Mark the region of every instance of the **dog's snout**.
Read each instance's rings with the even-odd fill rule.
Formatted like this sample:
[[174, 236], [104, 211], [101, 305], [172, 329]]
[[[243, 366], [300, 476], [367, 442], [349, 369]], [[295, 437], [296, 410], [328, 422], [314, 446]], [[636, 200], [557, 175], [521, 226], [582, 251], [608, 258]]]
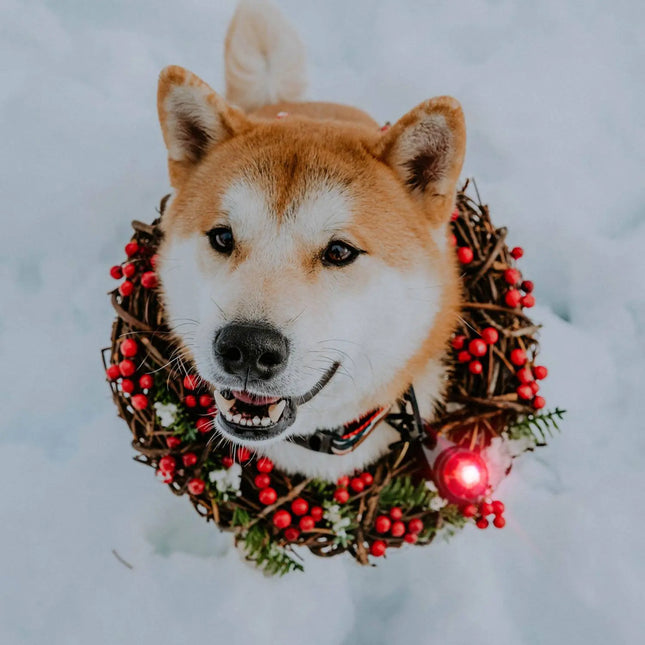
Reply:
[[214, 351], [216, 359], [227, 373], [251, 380], [267, 380], [277, 375], [285, 368], [289, 353], [289, 342], [278, 330], [267, 324], [256, 323], [246, 324], [235, 323], [227, 325], [218, 332], [214, 341]]

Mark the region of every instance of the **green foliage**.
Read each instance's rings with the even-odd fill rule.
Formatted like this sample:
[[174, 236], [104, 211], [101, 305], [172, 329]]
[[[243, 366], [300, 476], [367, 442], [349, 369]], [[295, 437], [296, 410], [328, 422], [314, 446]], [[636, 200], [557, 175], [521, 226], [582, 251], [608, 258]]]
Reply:
[[250, 521], [250, 515], [247, 510], [240, 507], [236, 506], [233, 511], [232, 519], [231, 522], [232, 526], [239, 526], [243, 527], [247, 525]]
[[267, 529], [259, 524], [255, 524], [239, 537], [239, 541], [243, 543], [247, 559], [253, 562], [258, 568], [271, 575], [282, 575], [296, 570], [303, 571], [303, 565], [288, 555], [286, 548], [277, 545], [272, 539]]
[[419, 484], [415, 485], [409, 475], [405, 475], [394, 479], [385, 486], [381, 492], [380, 499], [381, 505], [388, 509], [394, 506], [400, 506], [407, 509], [419, 507], [423, 508], [427, 508], [435, 493], [430, 490], [426, 487], [425, 481], [421, 481]]
[[536, 446], [546, 446], [547, 436], [552, 437], [555, 430], [559, 431], [558, 421], [562, 420], [566, 411], [556, 408], [555, 410], [540, 414], [531, 414], [518, 421], [506, 430], [509, 439], [516, 440], [524, 438], [529, 438], [533, 440]]

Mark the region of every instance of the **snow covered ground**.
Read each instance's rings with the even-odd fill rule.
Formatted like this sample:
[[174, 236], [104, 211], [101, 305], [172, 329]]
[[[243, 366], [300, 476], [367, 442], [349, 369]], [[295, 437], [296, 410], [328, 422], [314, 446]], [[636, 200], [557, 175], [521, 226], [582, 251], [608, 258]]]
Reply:
[[[168, 63], [182, 64], [222, 89], [222, 44], [235, 0], [151, 0], [99, 2], [4, 0], [0, 3], [1, 107], [0, 368], [0, 643], [45, 644], [307, 643], [338, 645], [353, 643], [633, 644], [642, 642], [645, 565], [643, 495], [645, 484], [645, 428], [642, 406], [645, 377], [645, 231], [644, 6], [642, 2], [466, 0], [456, 3], [329, 0], [325, 2], [279, 1], [309, 45], [312, 97], [358, 104], [381, 120], [394, 119], [427, 97], [448, 93], [462, 100], [470, 128], [465, 177], [473, 174], [498, 223], [510, 225], [512, 243], [525, 246], [524, 272], [538, 283], [536, 317], [544, 323], [543, 358], [552, 371], [544, 386], [548, 403], [569, 409], [564, 433], [533, 457], [524, 457], [499, 493], [508, 505], [508, 528], [502, 531], [467, 529], [450, 543], [394, 553], [376, 569], [360, 569], [349, 560], [307, 560], [307, 574], [269, 581], [241, 563], [228, 538], [198, 520], [185, 500], [172, 498], [147, 470], [133, 462], [126, 427], [115, 417], [97, 353], [107, 341], [112, 314], [105, 292], [112, 286], [106, 268], [119, 259], [132, 217], [148, 218], [167, 187], [165, 156], [155, 112], [156, 75]], [[129, 570], [112, 555], [113, 549], [134, 566]]]

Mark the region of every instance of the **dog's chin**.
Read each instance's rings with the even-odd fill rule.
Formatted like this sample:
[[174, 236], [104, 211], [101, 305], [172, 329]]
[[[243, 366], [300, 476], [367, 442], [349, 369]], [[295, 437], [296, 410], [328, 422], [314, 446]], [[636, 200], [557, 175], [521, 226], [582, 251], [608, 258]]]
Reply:
[[304, 405], [317, 395], [329, 382], [339, 367], [339, 363], [334, 363], [317, 383], [304, 395], [288, 397], [280, 397], [254, 394], [246, 391], [238, 391], [222, 388], [213, 390], [217, 412], [215, 420], [215, 428], [224, 436], [233, 442], [250, 445], [257, 444], [264, 444], [280, 440], [296, 420], [299, 406]]

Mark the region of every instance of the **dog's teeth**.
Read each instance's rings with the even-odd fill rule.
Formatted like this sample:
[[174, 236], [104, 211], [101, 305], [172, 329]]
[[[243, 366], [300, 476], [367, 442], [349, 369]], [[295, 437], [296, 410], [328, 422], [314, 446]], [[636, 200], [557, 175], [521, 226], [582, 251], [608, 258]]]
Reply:
[[245, 426], [247, 425], [247, 419], [245, 418], [241, 418], [239, 422], [240, 425]]
[[259, 416], [255, 416], [253, 419], [253, 425], [255, 426], [259, 426], [261, 422], [261, 420]]
[[226, 414], [225, 412], [225, 417], [228, 421], [232, 421], [233, 419], [233, 415], [227, 412]]
[[283, 399], [279, 402], [270, 406], [268, 409], [268, 414], [270, 418], [273, 423], [277, 423], [279, 420], [286, 406], [287, 401]]
[[267, 417], [263, 417], [261, 421], [261, 425], [265, 427], [271, 425], [271, 419]]
[[240, 423], [241, 418], [241, 414], [237, 413], [239, 414], [235, 414], [232, 418], [232, 421], [235, 423]]
[[221, 395], [216, 389], [214, 392], [214, 396], [216, 404], [216, 407], [220, 410], [224, 411], [226, 413], [230, 411], [233, 406], [235, 402], [234, 397], [232, 400], [228, 400]]

